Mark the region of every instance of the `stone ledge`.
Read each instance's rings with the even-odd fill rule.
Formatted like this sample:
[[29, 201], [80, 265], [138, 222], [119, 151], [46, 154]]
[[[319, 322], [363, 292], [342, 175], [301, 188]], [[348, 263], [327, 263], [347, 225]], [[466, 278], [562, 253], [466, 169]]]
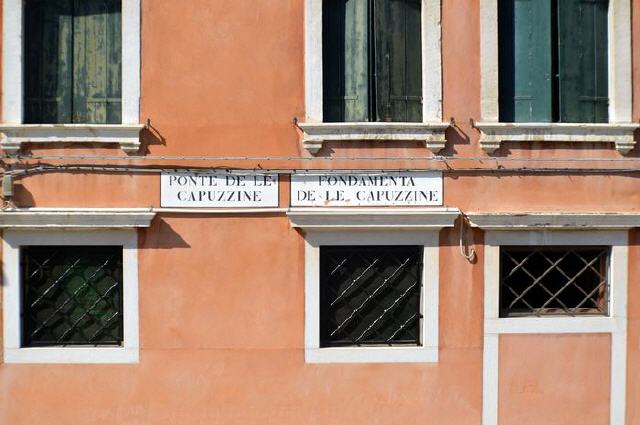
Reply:
[[297, 123], [303, 133], [302, 145], [305, 149], [315, 156], [327, 141], [377, 141], [381, 142], [404, 141], [417, 141], [424, 142], [426, 148], [436, 153], [445, 147], [446, 140], [445, 133], [450, 124], [446, 122], [420, 123], [372, 122], [360, 122], [354, 123], [350, 122], [330, 123]]
[[74, 209], [60, 208], [19, 208], [0, 211], [0, 228], [23, 229], [36, 229], [40, 228], [53, 229], [100, 229], [149, 227], [156, 213], [149, 209], [139, 208], [99, 208], [95, 209], [83, 208]]
[[387, 207], [377, 208], [313, 208], [290, 208], [287, 214], [292, 227], [307, 230], [361, 229], [365, 230], [370, 229], [413, 229], [438, 230], [445, 227], [453, 227], [455, 221], [460, 214], [460, 210], [453, 208], [391, 208]]
[[2, 137], [0, 146], [6, 153], [13, 154], [18, 152], [24, 144], [59, 143], [69, 143], [118, 144], [123, 151], [130, 153], [137, 152], [140, 147], [140, 131], [144, 128], [144, 124], [12, 124], [0, 124], [0, 133]]
[[488, 230], [509, 230], [548, 229], [569, 230], [582, 229], [586, 230], [607, 229], [626, 229], [640, 226], [640, 213], [636, 212], [518, 212], [470, 212], [466, 214], [472, 227], [476, 227]]
[[636, 123], [509, 123], [487, 122], [475, 122], [473, 126], [480, 131], [480, 146], [486, 153], [492, 153], [499, 149], [502, 142], [513, 141], [570, 142], [587, 142], [592, 143], [596, 142], [613, 143], [618, 151], [622, 154], [626, 154], [635, 147], [634, 132], [640, 125]]

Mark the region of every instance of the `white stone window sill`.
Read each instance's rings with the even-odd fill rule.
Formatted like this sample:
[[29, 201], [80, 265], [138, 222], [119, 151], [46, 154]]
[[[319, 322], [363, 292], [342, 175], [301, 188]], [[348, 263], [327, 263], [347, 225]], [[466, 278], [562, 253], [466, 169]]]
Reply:
[[640, 125], [636, 123], [509, 123], [487, 122], [477, 122], [473, 125], [481, 132], [480, 145], [485, 152], [492, 153], [500, 148], [501, 143], [507, 141], [532, 141], [555, 142], [595, 142], [614, 143], [616, 148], [620, 153], [625, 154], [632, 150], [635, 145], [633, 133]]
[[308, 363], [434, 363], [438, 362], [438, 347], [434, 347], [415, 346], [413, 347], [355, 347], [323, 348], [305, 348], [305, 362]]
[[317, 154], [323, 146], [324, 142], [331, 141], [378, 141], [382, 142], [395, 141], [420, 141], [425, 143], [425, 147], [435, 153], [444, 148], [446, 142], [445, 133], [450, 124], [446, 122], [416, 123], [381, 122], [344, 122], [332, 123], [299, 123], [298, 125], [303, 132], [303, 147], [312, 154]]
[[4, 353], [4, 363], [51, 363], [74, 364], [104, 364], [135, 363], [139, 363], [139, 349], [136, 347], [36, 347], [14, 348], [5, 348]]
[[7, 153], [15, 153], [19, 151], [23, 144], [48, 143], [79, 143], [118, 144], [123, 151], [131, 153], [140, 150], [140, 139], [139, 134], [144, 126], [143, 124], [0, 124], [0, 133], [2, 137], [0, 147]]

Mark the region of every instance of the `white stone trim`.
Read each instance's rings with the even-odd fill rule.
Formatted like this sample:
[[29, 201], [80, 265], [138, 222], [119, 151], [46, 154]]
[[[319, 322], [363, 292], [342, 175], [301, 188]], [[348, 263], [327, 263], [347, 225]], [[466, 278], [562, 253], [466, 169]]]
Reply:
[[584, 128], [569, 129], [561, 125], [550, 125], [546, 123], [534, 123], [530, 126], [518, 123], [503, 127], [499, 127], [499, 96], [498, 27], [498, 15], [497, 0], [480, 0], [480, 54], [481, 76], [481, 118], [476, 126], [481, 132], [481, 147], [488, 152], [492, 152], [499, 148], [501, 141], [527, 141], [531, 140], [581, 142], [613, 142], [621, 153], [628, 153], [635, 145], [631, 134], [636, 127], [632, 120], [632, 74], [631, 51], [631, 8], [629, 0], [610, 0], [608, 33], [609, 45], [609, 123], [621, 125], [598, 128], [597, 124]]
[[[410, 232], [394, 232], [392, 228], [387, 228], [386, 231], [363, 231], [351, 232], [345, 231], [323, 232], [307, 231], [305, 237], [305, 362], [310, 363], [403, 363], [438, 362], [438, 319], [439, 275], [439, 233], [436, 229]], [[320, 348], [319, 319], [320, 247], [324, 245], [420, 245], [424, 246], [423, 268], [422, 313], [424, 317], [420, 329], [422, 345], [413, 347], [358, 347]]]
[[122, 0], [122, 124], [129, 125], [140, 123], [141, 71], [141, 0]]
[[[441, 0], [422, 0], [421, 8], [422, 30], [422, 67], [423, 127], [416, 132], [416, 123], [395, 123], [396, 127], [407, 127], [404, 132], [389, 131], [393, 126], [386, 127], [380, 123], [345, 123], [354, 126], [340, 137], [338, 132], [346, 129], [335, 123], [327, 123], [323, 126], [313, 126], [323, 122], [323, 89], [322, 38], [322, 0], [305, 0], [304, 26], [305, 32], [305, 123], [298, 124], [303, 131], [303, 147], [314, 155], [322, 148], [324, 141], [335, 140], [384, 140], [389, 141], [398, 140], [417, 140], [424, 141], [427, 148], [435, 153], [443, 148], [445, 143], [444, 132], [450, 124], [442, 122], [442, 67], [441, 44]], [[404, 139], [399, 136], [408, 136]]]
[[557, 229], [561, 230], [580, 229], [590, 230], [601, 229], [626, 229], [634, 227], [640, 227], [640, 213], [628, 212], [611, 212], [607, 213], [593, 212], [470, 212], [466, 214], [470, 221], [471, 226], [489, 230], [510, 230], [545, 229]]
[[140, 147], [139, 133], [143, 128], [143, 124], [107, 124], [103, 125], [93, 124], [27, 124], [13, 125], [0, 124], [0, 132], [2, 136], [0, 146], [6, 153], [17, 153], [25, 143], [39, 144], [44, 143], [85, 143], [118, 144], [124, 152], [137, 152]]
[[23, 122], [23, 77], [22, 73], [23, 61], [23, 0], [3, 0], [3, 28], [2, 37], [3, 43], [2, 50], [3, 58], [2, 63], [3, 67], [2, 80], [2, 121], [8, 123], [14, 123], [18, 124]]
[[[611, 333], [610, 424], [623, 424], [625, 420], [626, 375], [627, 301], [628, 259], [628, 231], [540, 231], [486, 231], [485, 237], [484, 287], [483, 413], [483, 425], [498, 425], [499, 361], [499, 335], [504, 334], [550, 334], [583, 333]], [[607, 245], [612, 247], [609, 273], [610, 283], [610, 302], [609, 315], [605, 317], [585, 317], [499, 318], [499, 291], [500, 257], [499, 250], [501, 245]]]
[[290, 208], [287, 213], [292, 227], [307, 230], [320, 231], [324, 229], [332, 230], [339, 229], [392, 229], [413, 230], [426, 229], [439, 230], [444, 227], [453, 227], [455, 221], [461, 213], [458, 209], [449, 208], [311, 208]]
[[72, 209], [56, 208], [25, 208], [27, 209], [0, 210], [0, 228], [26, 229], [41, 228], [53, 229], [112, 228], [125, 228], [148, 227], [156, 213], [147, 209], [123, 209], [105, 208], [101, 209], [81, 208]]
[[382, 143], [396, 141], [419, 141], [424, 143], [426, 148], [435, 153], [444, 148], [446, 141], [445, 132], [450, 127], [449, 123], [436, 122], [428, 123], [402, 123], [370, 122], [356, 123], [347, 122], [343, 123], [298, 123], [303, 132], [303, 147], [313, 154], [317, 153], [326, 141], [347, 141], [358, 140], [377, 141]]
[[[137, 232], [133, 230], [67, 232], [59, 231], [49, 232], [6, 230], [3, 234], [3, 299], [4, 363], [138, 363], [139, 357], [138, 265], [137, 252]], [[124, 338], [122, 347], [21, 347], [20, 298], [20, 247], [31, 245], [123, 245], [123, 326]]]
[[138, 150], [140, 144], [138, 139], [133, 140], [141, 128], [139, 115], [140, 109], [140, 56], [141, 52], [140, 23], [140, 0], [122, 0], [122, 125], [83, 125], [23, 126], [23, 66], [23, 0], [5, 0], [3, 4], [3, 27], [2, 38], [3, 42], [2, 79], [2, 123], [0, 127], [3, 138], [0, 147], [9, 151], [16, 151], [22, 143], [31, 142], [47, 142], [75, 142], [120, 143], [123, 149], [130, 152]]
[[480, 146], [486, 153], [492, 153], [499, 149], [502, 143], [508, 141], [568, 142], [598, 143], [612, 143], [620, 153], [625, 154], [634, 148], [635, 144], [634, 137], [634, 131], [639, 128], [640, 124], [632, 123], [547, 123], [508, 123], [486, 122], [476, 122], [473, 126], [480, 131]]

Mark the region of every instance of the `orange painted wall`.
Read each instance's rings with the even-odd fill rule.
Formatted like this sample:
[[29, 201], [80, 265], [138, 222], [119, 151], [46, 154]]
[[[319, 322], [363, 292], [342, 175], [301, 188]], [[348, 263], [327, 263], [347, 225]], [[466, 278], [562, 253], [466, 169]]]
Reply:
[[[150, 229], [141, 230], [139, 255], [141, 358], [137, 365], [8, 365], [0, 362], [0, 424], [213, 424], [344, 425], [480, 424], [482, 404], [483, 232], [474, 232], [477, 261], [470, 263], [459, 254], [458, 227], [441, 233], [440, 266], [440, 361], [429, 365], [313, 365], [304, 363], [303, 239], [283, 214], [223, 215], [159, 214]], [[447, 168], [417, 143], [399, 143], [389, 149], [373, 143], [331, 143], [332, 158], [308, 160], [292, 120], [304, 116], [303, 0], [142, 0], [142, 76], [141, 123], [150, 118], [153, 129], [142, 131], [146, 155], [283, 156], [291, 159], [210, 160], [206, 161], [46, 158], [45, 163], [116, 164], [192, 167], [372, 169]], [[603, 335], [501, 337], [500, 416], [504, 423], [563, 423], [563, 416], [544, 416], [558, 405], [563, 388], [575, 395], [552, 413], [583, 415], [587, 424], [607, 423], [609, 338]], [[637, 211], [640, 207], [640, 179], [635, 175], [545, 175], [450, 172], [445, 176], [445, 204], [466, 211]], [[479, 0], [442, 1], [443, 92], [444, 119], [455, 118], [456, 127], [448, 130], [445, 154], [479, 161], [448, 160], [451, 168], [495, 166], [478, 147], [478, 133], [468, 122], [480, 116]], [[143, 207], [159, 205], [159, 177], [145, 174], [52, 173], [19, 179], [15, 197], [18, 206], [59, 207]], [[636, 383], [640, 358], [639, 234], [634, 231], [630, 253], [628, 424], [640, 424], [640, 384]], [[533, 164], [510, 160], [554, 159], [553, 166], [575, 167], [574, 158], [621, 158], [609, 145], [511, 143], [499, 152], [508, 166]], [[63, 154], [120, 155], [119, 150], [87, 147], [68, 149], [47, 146], [29, 151], [34, 154]], [[640, 118], [639, 85], [634, 85], [634, 117]], [[640, 48], [634, 44], [634, 76], [640, 72]], [[384, 157], [361, 161], [334, 159], [342, 157]], [[287, 206], [286, 183], [281, 186], [281, 206]], [[559, 358], [571, 360], [572, 370], [563, 363], [544, 360]], [[640, 30], [639, 17], [633, 22], [634, 39]], [[633, 0], [634, 14], [637, 18], [640, 0]], [[603, 165], [596, 160], [579, 166]]]
[[593, 334], [589, 335], [504, 335], [500, 336], [499, 395], [499, 424], [504, 425], [526, 425], [541, 424], [554, 425], [575, 424], [604, 425], [609, 423], [610, 347], [610, 335]]

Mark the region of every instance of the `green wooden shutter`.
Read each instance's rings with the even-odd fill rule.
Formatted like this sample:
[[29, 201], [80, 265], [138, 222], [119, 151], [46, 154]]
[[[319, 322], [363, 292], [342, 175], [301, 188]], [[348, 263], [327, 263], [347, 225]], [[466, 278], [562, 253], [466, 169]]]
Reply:
[[375, 83], [376, 121], [422, 122], [422, 72], [421, 39], [421, 13], [420, 0], [374, 0], [374, 36], [375, 66]]
[[499, 99], [500, 121], [507, 122], [552, 122], [552, 44], [551, 40], [552, 8], [551, 0], [499, 0]]
[[120, 0], [74, 0], [74, 35], [73, 56], [74, 60], [73, 121], [77, 123], [121, 123], [121, 4]]
[[559, 93], [560, 119], [564, 122], [608, 122], [608, 116], [608, 21], [608, 0], [558, 0], [559, 63]]
[[326, 0], [323, 6], [323, 105], [324, 121], [332, 122], [351, 121], [367, 121], [369, 108], [368, 90], [369, 74], [368, 64], [369, 60], [368, 47], [368, 15], [369, 11], [368, 0]]
[[25, 12], [25, 119], [25, 123], [70, 123], [72, 119], [72, 25], [72, 12], [73, 0], [31, 0], [26, 3]]

